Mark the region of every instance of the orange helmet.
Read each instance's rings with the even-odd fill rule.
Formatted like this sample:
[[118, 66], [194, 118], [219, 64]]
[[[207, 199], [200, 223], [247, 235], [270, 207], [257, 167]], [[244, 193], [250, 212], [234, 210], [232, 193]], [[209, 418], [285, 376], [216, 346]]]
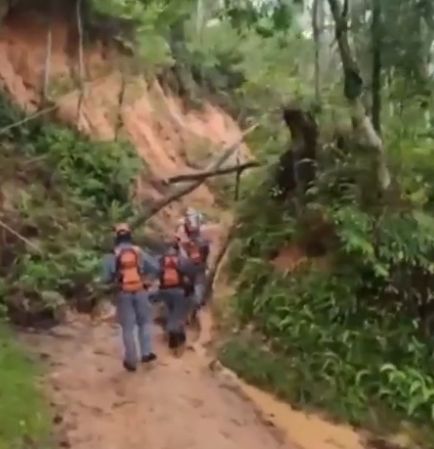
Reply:
[[126, 223], [120, 223], [115, 226], [115, 232], [117, 235], [122, 234], [127, 234], [131, 233], [131, 231], [130, 226]]

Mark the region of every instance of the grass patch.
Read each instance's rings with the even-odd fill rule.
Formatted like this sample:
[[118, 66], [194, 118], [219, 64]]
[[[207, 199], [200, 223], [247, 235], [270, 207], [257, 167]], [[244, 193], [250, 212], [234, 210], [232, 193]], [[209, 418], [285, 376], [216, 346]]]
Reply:
[[296, 402], [296, 397], [293, 380], [293, 373], [291, 369], [291, 364], [289, 360], [272, 353], [261, 347], [261, 340], [257, 337], [242, 335], [230, 337], [219, 349], [219, 358], [223, 364], [232, 370], [249, 383], [263, 389], [292, 404]]
[[40, 373], [38, 367], [26, 357], [24, 350], [15, 342], [13, 336], [4, 326], [0, 325], [0, 449], [11, 449], [27, 447], [48, 447], [51, 423], [49, 408], [42, 395], [36, 386], [36, 378]]

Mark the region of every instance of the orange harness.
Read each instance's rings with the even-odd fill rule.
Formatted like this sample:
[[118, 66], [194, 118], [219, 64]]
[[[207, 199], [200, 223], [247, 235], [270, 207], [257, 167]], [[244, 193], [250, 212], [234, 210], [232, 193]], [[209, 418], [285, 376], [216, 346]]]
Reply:
[[133, 293], [139, 291], [144, 288], [144, 283], [139, 266], [139, 248], [135, 247], [127, 247], [125, 248], [119, 248], [115, 249], [116, 263], [116, 270], [118, 277], [120, 287], [124, 292]]
[[182, 287], [183, 285], [183, 278], [179, 270], [178, 265], [178, 257], [174, 255], [168, 255], [163, 257], [162, 264], [162, 268], [160, 282], [160, 287], [164, 289]]

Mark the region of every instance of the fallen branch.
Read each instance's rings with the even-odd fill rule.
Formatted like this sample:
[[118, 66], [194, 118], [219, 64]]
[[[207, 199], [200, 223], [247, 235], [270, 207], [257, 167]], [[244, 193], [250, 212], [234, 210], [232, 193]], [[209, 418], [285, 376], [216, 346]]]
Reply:
[[242, 164], [225, 168], [202, 172], [196, 173], [179, 175], [172, 177], [168, 178], [167, 183], [172, 184], [180, 182], [206, 179], [210, 177], [228, 174], [236, 172], [240, 173], [247, 169], [261, 166], [260, 162], [253, 161]]
[[[134, 229], [143, 224], [162, 209], [172, 202], [177, 200], [198, 188], [204, 182], [206, 178], [203, 178], [192, 182], [185, 186], [176, 190], [160, 200], [151, 205], [145, 212], [136, 218], [131, 224], [131, 228]], [[260, 124], [255, 124], [244, 131], [239, 139], [228, 147], [219, 158], [208, 166], [207, 171], [218, 170], [237, 149], [247, 135], [256, 129]]]
[[[33, 114], [26, 117], [18, 121], [4, 127], [0, 129], [0, 135], [5, 133], [11, 129], [18, 127], [24, 124], [41, 116], [49, 113], [59, 108], [61, 104], [56, 104], [43, 109], [42, 109]], [[104, 75], [90, 79], [84, 81], [87, 83], [95, 83], [104, 78]], [[64, 94], [63, 97], [66, 97], [77, 92], [77, 90], [79, 94], [79, 88], [74, 88]]]
[[28, 160], [22, 163], [24, 164], [21, 164], [25, 167], [26, 167], [33, 164], [41, 161], [47, 159], [48, 155], [49, 154], [44, 154]]
[[6, 126], [6, 127], [0, 129], [0, 135], [3, 134], [11, 129], [22, 125], [42, 115], [46, 114], [55, 110], [60, 106], [58, 105], [54, 105], [41, 110], [32, 115], [28, 116], [25, 118], [19, 121]]
[[9, 232], [23, 242], [28, 246], [33, 249], [40, 254], [42, 253], [41, 249], [25, 237], [20, 234], [4, 222], [0, 220], [0, 226], [4, 228], [5, 230]]

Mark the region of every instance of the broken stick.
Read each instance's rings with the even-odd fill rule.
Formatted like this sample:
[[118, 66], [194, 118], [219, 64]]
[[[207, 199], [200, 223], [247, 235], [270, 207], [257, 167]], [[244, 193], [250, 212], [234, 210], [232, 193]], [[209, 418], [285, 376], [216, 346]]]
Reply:
[[188, 174], [184, 174], [175, 176], [168, 178], [167, 183], [172, 184], [180, 182], [206, 179], [210, 177], [228, 174], [236, 172], [241, 172], [247, 169], [261, 166], [259, 162], [254, 161], [250, 161], [245, 163], [238, 165], [220, 169], [200, 172]]

